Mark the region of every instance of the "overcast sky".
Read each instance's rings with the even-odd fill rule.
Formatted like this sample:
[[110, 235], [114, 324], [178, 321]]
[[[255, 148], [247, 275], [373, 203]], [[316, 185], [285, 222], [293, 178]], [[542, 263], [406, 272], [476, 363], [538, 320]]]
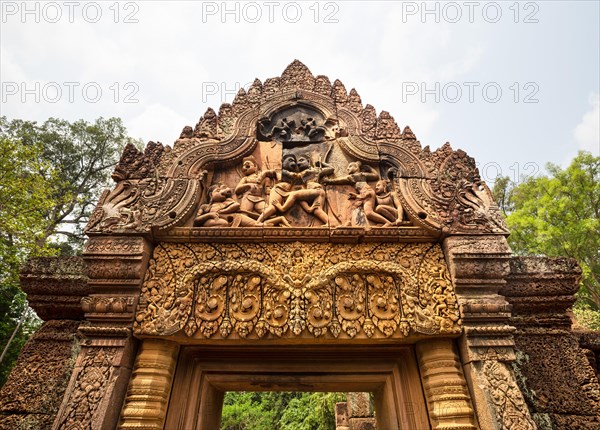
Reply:
[[409, 124], [421, 142], [434, 150], [449, 140], [454, 148], [462, 148], [479, 161], [482, 175], [489, 183], [500, 173], [515, 178], [520, 174], [533, 174], [550, 162], [565, 166], [581, 148], [599, 155], [600, 10], [598, 1], [466, 2], [348, 1], [322, 2], [232, 2], [168, 1], [96, 2], [74, 1], [43, 2], [0, 1], [0, 79], [2, 87], [1, 114], [8, 117], [42, 121], [50, 117], [93, 120], [99, 117], [120, 116], [132, 137], [172, 144], [186, 124], [193, 126], [209, 106], [217, 109], [222, 102], [231, 102], [239, 86], [247, 87], [253, 80], [279, 76], [288, 64], [298, 58], [315, 74], [341, 80], [348, 90], [355, 87], [364, 102], [391, 113], [401, 127]]

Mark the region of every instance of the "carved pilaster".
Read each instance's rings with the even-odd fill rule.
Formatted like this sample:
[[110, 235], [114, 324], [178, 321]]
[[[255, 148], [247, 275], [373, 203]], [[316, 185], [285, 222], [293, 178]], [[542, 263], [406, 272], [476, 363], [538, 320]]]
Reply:
[[79, 333], [82, 338], [82, 349], [79, 355], [62, 405], [54, 424], [54, 429], [62, 429], [76, 423], [80, 429], [114, 429], [118, 422], [120, 408], [123, 402], [135, 355], [136, 345], [131, 333], [135, 307], [138, 299], [140, 288], [152, 248], [151, 244], [143, 237], [93, 237], [86, 244], [83, 255], [88, 276], [89, 295], [81, 299], [81, 307], [89, 324], [79, 328]]
[[145, 339], [142, 344], [136, 360], [132, 378], [130, 382], [124, 406], [122, 411], [119, 429], [151, 429], [162, 430], [164, 421], [180, 345], [174, 342], [155, 339]]
[[515, 328], [509, 324], [512, 307], [498, 291], [506, 284], [505, 279], [510, 272], [509, 263], [512, 254], [504, 236], [456, 236], [447, 238], [444, 242], [444, 248], [455, 287], [463, 321], [464, 333], [458, 340], [461, 359], [472, 395], [480, 426], [485, 429], [534, 429], [535, 425], [517, 385], [511, 363], [516, 359], [513, 335]]
[[416, 346], [417, 355], [425, 394], [427, 401], [432, 429], [478, 429], [475, 414], [471, 401], [467, 384], [462, 371], [461, 363], [454, 349], [452, 340], [446, 339], [419, 342]]
[[[133, 355], [133, 344], [131, 336], [131, 330], [126, 328], [101, 328], [81, 327], [79, 333], [82, 338], [82, 348], [77, 358], [70, 382], [57, 417], [54, 423], [53, 429], [69, 429], [73, 428], [90, 430], [103, 429], [113, 429], [118, 418], [118, 411], [115, 405], [121, 404], [126, 385], [130, 375], [131, 366], [129, 357]], [[94, 336], [87, 339], [87, 335]]]

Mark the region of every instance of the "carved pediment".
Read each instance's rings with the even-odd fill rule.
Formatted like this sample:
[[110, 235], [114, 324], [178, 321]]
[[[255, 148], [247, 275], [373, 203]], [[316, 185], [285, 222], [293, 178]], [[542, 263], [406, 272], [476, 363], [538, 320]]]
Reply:
[[[314, 77], [302, 63], [294, 61], [280, 77], [254, 82], [248, 91], [240, 90], [232, 104], [223, 104], [217, 114], [209, 108], [194, 128], [186, 126], [172, 150], [168, 147], [158, 152], [152, 147], [148, 154], [126, 152], [115, 177], [116, 189], [104, 194], [87, 228], [89, 234], [138, 232], [163, 237], [182, 234], [192, 237], [253, 238], [318, 236], [320, 240], [400, 240], [404, 237], [424, 238], [457, 233], [480, 234], [507, 234], [506, 227], [488, 188], [481, 180], [473, 159], [460, 150], [454, 151], [448, 144], [433, 152], [421, 146], [409, 126], [402, 132], [390, 114], [383, 110], [378, 117], [372, 105], [363, 106], [359, 94], [353, 89], [348, 93], [340, 81], [331, 82], [324, 76]], [[146, 173], [134, 177], [121, 174], [124, 165]]]

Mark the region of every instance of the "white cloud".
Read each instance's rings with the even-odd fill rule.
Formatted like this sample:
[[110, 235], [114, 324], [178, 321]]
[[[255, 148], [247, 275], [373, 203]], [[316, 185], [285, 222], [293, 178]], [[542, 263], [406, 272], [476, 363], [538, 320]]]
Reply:
[[186, 124], [186, 119], [171, 108], [156, 103], [149, 106], [140, 114], [127, 122], [128, 135], [137, 138], [141, 138], [146, 142], [150, 140], [161, 141], [166, 144], [171, 145]]
[[600, 98], [599, 94], [592, 94], [590, 98], [590, 104], [592, 105], [592, 109], [584, 114], [580, 122], [574, 129], [574, 137], [580, 149], [592, 152], [596, 156], [600, 155]]

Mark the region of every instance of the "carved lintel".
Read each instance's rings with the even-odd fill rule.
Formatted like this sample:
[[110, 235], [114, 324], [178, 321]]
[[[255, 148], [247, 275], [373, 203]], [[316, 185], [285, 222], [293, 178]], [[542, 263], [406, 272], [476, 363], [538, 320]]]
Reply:
[[294, 242], [296, 243], [247, 244], [243, 246], [228, 244], [160, 244], [156, 249], [143, 286], [134, 328], [137, 336], [183, 336], [201, 339], [217, 337], [235, 339], [271, 337], [314, 337], [345, 340], [355, 338], [405, 338], [409, 336], [436, 335], [457, 335], [461, 333], [461, 323], [456, 300], [439, 245], [406, 243], [400, 247], [382, 243], [353, 245]]

